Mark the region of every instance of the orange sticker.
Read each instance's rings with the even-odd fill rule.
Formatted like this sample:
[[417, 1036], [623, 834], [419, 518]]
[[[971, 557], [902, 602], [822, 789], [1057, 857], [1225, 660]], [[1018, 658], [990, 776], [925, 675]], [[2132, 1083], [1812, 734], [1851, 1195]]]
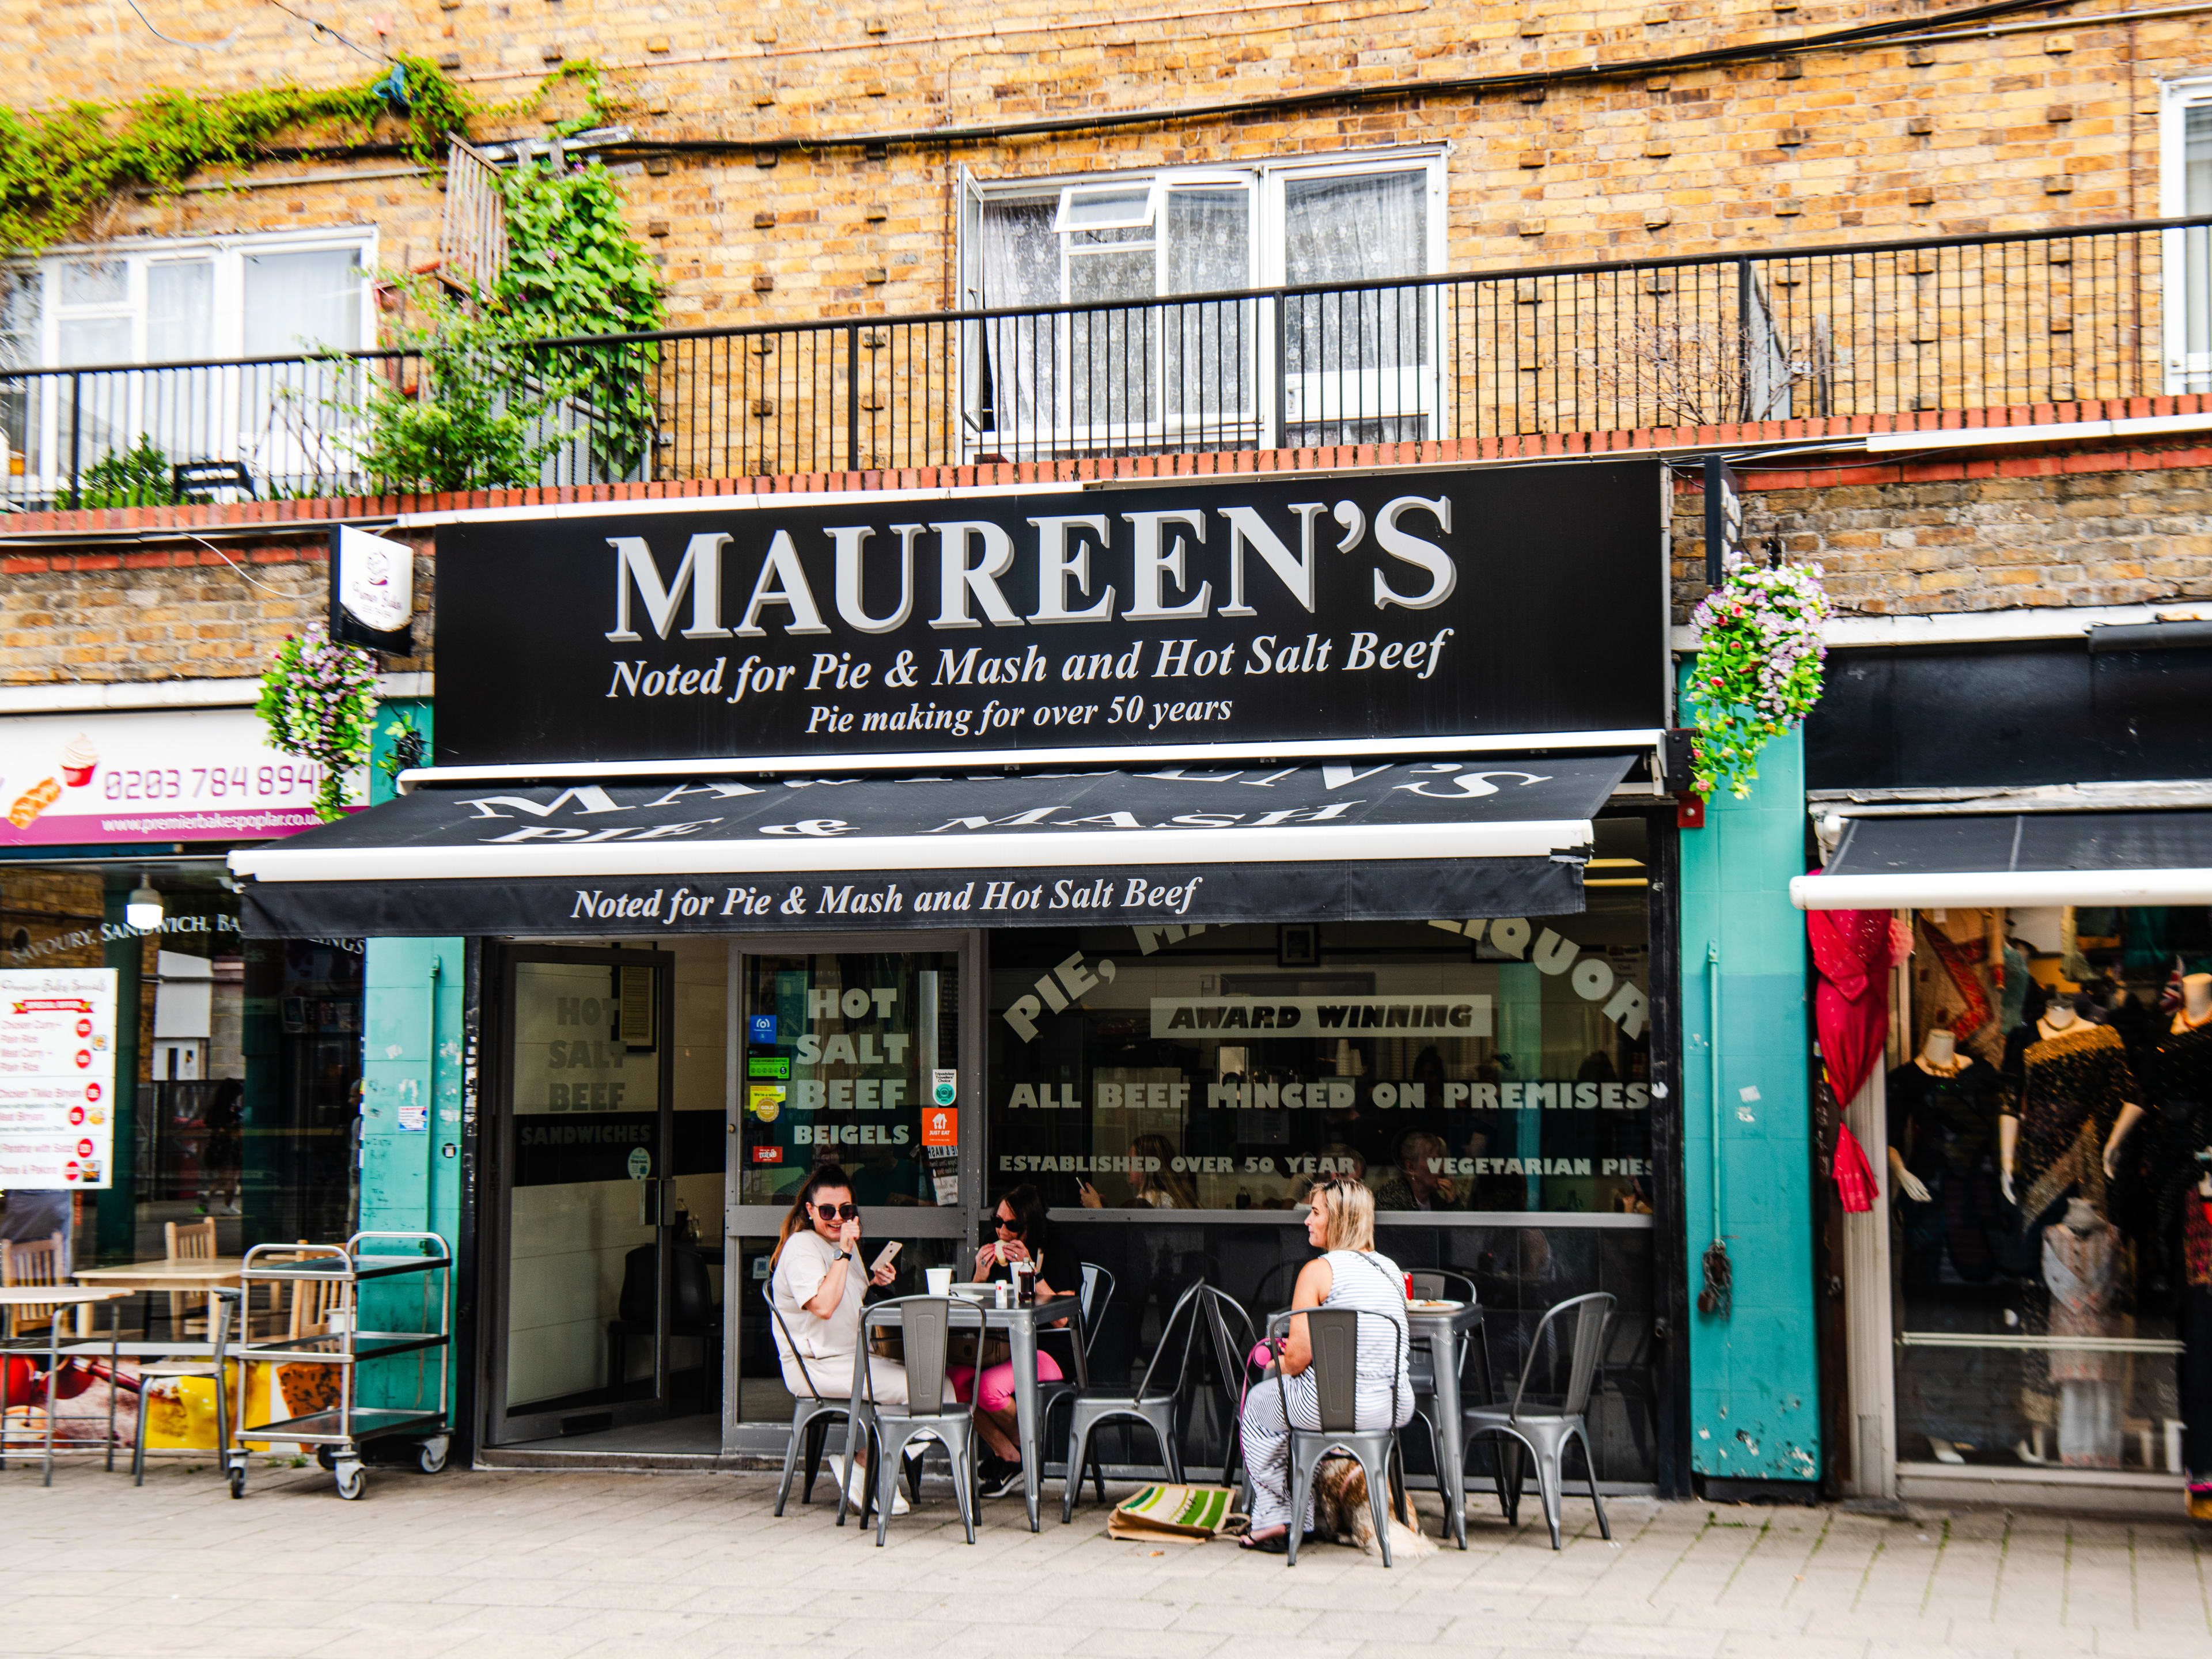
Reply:
[[957, 1109], [933, 1106], [923, 1108], [922, 1143], [923, 1147], [951, 1148], [957, 1146]]

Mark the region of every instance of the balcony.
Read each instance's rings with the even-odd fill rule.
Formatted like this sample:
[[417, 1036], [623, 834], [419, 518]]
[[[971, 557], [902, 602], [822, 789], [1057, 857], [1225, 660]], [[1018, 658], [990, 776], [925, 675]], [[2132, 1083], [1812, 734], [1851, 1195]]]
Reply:
[[[276, 497], [749, 477], [1077, 458], [1671, 429], [1805, 417], [1882, 416], [2212, 392], [2212, 216], [2018, 234], [1534, 268], [1356, 284], [531, 342], [471, 364], [386, 351], [237, 362], [0, 369], [1, 507], [15, 511], [149, 502], [174, 495]], [[387, 440], [395, 411], [413, 429], [456, 432], [442, 483], [423, 477]]]

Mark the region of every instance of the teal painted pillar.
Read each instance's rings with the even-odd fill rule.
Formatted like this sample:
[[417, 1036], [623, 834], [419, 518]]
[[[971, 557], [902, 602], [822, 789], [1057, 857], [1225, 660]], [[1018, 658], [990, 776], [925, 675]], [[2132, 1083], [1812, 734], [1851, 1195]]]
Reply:
[[[364, 984], [360, 1230], [434, 1232], [458, 1255], [460, 1215], [465, 941], [459, 937], [366, 940]], [[365, 1368], [362, 1396], [365, 1403], [398, 1406], [435, 1403], [434, 1357], [403, 1356]], [[405, 718], [428, 738], [432, 718], [429, 702], [407, 699], [379, 707], [368, 775], [371, 805], [392, 799], [393, 788], [381, 764]], [[370, 1328], [419, 1328], [422, 1285], [410, 1277], [363, 1288], [364, 1326]]]
[[[1802, 915], [1789, 902], [1788, 881], [1804, 869], [1805, 823], [1802, 736], [1795, 732], [1764, 750], [1751, 797], [1709, 803], [1705, 828], [1680, 835], [1686, 1250], [1691, 1282], [1691, 1469], [1702, 1478], [1816, 1482], [1821, 1461], [1814, 1306], [1807, 949]], [[1733, 1264], [1733, 1309], [1725, 1317], [1697, 1311], [1703, 1255], [1714, 1236], [1716, 1167], [1719, 1178], [1720, 1226]], [[1718, 998], [1718, 1068], [1713, 1056], [1715, 998]]]

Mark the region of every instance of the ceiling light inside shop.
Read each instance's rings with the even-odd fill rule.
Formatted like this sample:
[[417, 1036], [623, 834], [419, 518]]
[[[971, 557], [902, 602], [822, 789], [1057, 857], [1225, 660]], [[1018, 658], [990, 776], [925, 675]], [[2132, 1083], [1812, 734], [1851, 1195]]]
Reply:
[[127, 925], [135, 929], [148, 931], [158, 929], [164, 920], [164, 907], [161, 895], [151, 886], [150, 873], [143, 875], [141, 884], [131, 891], [126, 901], [125, 916]]

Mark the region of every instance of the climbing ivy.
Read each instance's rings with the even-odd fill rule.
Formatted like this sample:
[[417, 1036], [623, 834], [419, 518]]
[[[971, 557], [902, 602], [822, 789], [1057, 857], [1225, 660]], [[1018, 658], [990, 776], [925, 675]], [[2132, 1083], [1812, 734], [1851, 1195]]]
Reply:
[[402, 56], [380, 82], [348, 87], [303, 88], [289, 83], [221, 94], [167, 88], [118, 105], [78, 100], [48, 111], [24, 112], [0, 107], [0, 250], [33, 252], [70, 235], [119, 191], [135, 185], [169, 192], [208, 167], [248, 166], [259, 150], [289, 134], [305, 149], [361, 142], [382, 133], [422, 166], [442, 167], [448, 133], [466, 133], [474, 123], [510, 120], [535, 112], [562, 86], [572, 84], [583, 92], [587, 111], [579, 125], [597, 124], [620, 107], [588, 59], [564, 64], [512, 103], [479, 101], [425, 58]]

